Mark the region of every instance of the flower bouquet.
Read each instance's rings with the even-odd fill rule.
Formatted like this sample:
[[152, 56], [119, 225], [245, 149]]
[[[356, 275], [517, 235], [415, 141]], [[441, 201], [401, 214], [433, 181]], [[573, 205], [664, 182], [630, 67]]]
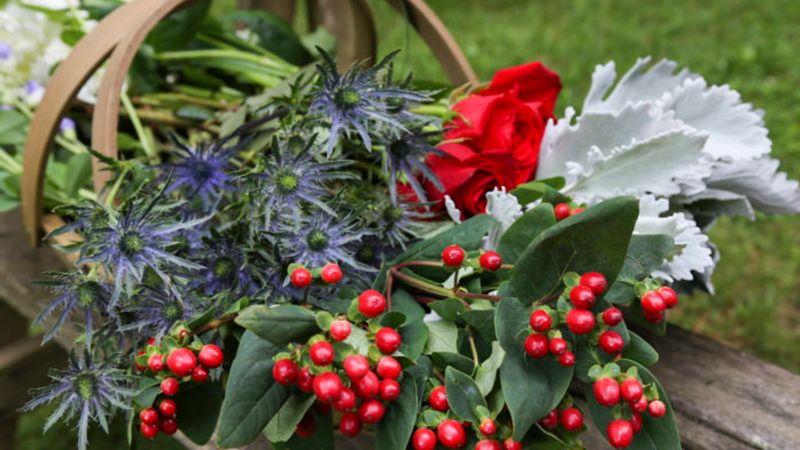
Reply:
[[48, 340], [75, 318], [81, 329], [66, 369], [53, 372], [53, 384], [36, 392], [26, 409], [56, 403], [47, 427], [60, 420], [76, 420], [80, 448], [86, 448], [90, 421], [107, 430], [113, 417], [126, 421], [131, 439], [158, 439], [180, 432], [195, 443], [237, 448], [263, 437], [277, 449], [329, 448], [365, 433], [382, 449], [473, 448], [477, 449], [580, 448], [588, 417], [615, 448], [680, 449], [680, 438], [667, 394], [648, 368], [659, 356], [637, 330], [664, 334], [667, 310], [678, 306], [678, 290], [696, 287], [711, 290], [710, 276], [717, 253], [704, 232], [720, 214], [793, 213], [800, 211], [798, 184], [777, 171], [761, 116], [727, 87], [715, 87], [671, 62], [642, 59], [615, 84], [614, 64], [598, 66], [580, 117], [571, 108], [557, 121], [553, 110], [561, 85], [557, 74], [538, 62], [502, 70], [486, 85], [446, 92], [417, 89], [412, 78], [397, 75], [392, 53], [371, 66], [361, 62], [341, 74], [327, 51], [317, 48], [317, 63], [290, 71], [278, 86], [248, 98], [235, 114], [225, 113], [219, 130], [170, 130], [168, 152], [132, 152], [122, 161], [101, 157], [113, 177], [99, 196], [62, 204], [57, 210], [71, 221], [53, 234], [75, 233], [81, 238], [64, 249], [76, 255], [72, 272], [52, 273], [43, 283], [55, 296], [39, 317]]

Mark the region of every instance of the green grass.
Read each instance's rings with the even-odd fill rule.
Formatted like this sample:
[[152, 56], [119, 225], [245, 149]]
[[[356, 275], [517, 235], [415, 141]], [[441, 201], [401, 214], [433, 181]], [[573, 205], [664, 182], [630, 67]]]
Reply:
[[[758, 2], [741, 0], [645, 2], [634, 0], [604, 1], [531, 1], [501, 0], [467, 1], [431, 0], [427, 1], [451, 31], [482, 80], [489, 80], [496, 69], [539, 59], [561, 75], [564, 87], [557, 108], [559, 112], [568, 105], [580, 106], [591, 81], [590, 76], [595, 65], [616, 60], [618, 73], [623, 72], [641, 55], [673, 59], [716, 84], [730, 84], [747, 101], [764, 110], [773, 143], [773, 155], [783, 160], [782, 167], [794, 180], [800, 178], [800, 66], [797, 43], [800, 39], [800, 2], [775, 0]], [[714, 337], [794, 371], [800, 371], [800, 220], [796, 217], [762, 217], [754, 223], [743, 219], [721, 219], [711, 232], [711, 239], [720, 247], [722, 258], [713, 277], [718, 291], [715, 297], [701, 295], [685, 298], [671, 320], [689, 328]], [[420, 79], [444, 80], [444, 74], [422, 41], [384, 1], [372, 0], [379, 26], [381, 53], [403, 47], [402, 64]]]

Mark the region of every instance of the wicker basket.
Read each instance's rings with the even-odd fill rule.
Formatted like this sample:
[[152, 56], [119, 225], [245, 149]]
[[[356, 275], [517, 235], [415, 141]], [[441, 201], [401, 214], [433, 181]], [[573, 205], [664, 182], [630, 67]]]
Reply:
[[[117, 140], [121, 90], [135, 55], [150, 31], [163, 19], [173, 12], [192, 3], [192, 0], [134, 0], [122, 5], [107, 16], [77, 44], [66, 60], [61, 63], [48, 84], [47, 89], [31, 123], [25, 147], [21, 193], [21, 205], [24, 230], [33, 246], [40, 244], [42, 230], [49, 232], [65, 224], [58, 215], [43, 215], [43, 181], [49, 153], [62, 116], [84, 82], [105, 62], [106, 68], [93, 112], [90, 147], [111, 158], [118, 157]], [[337, 39], [337, 55], [341, 65], [347, 66], [355, 60], [374, 59], [377, 45], [374, 20], [367, 0], [310, 0], [310, 22], [325, 26]], [[423, 0], [388, 0], [419, 33], [443, 67], [451, 82], [457, 85], [476, 81], [475, 75], [459, 47], [445, 26]], [[242, 6], [267, 10], [289, 20], [294, 16], [294, 0], [242, 0]], [[103, 171], [102, 162], [93, 159], [93, 184], [98, 193], [108, 180], [109, 172]], [[66, 235], [58, 238], [67, 242], [76, 237]]]

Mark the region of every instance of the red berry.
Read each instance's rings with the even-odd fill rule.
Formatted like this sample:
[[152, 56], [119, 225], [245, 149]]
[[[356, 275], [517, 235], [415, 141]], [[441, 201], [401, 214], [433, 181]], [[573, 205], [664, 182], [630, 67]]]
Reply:
[[570, 351], [566, 351], [566, 352], [559, 356], [559, 363], [564, 367], [570, 367], [574, 365], [575, 365], [576, 359], [574, 353]]
[[380, 422], [384, 415], [385, 411], [384, 405], [379, 400], [369, 400], [362, 403], [358, 410], [358, 416], [364, 423], [373, 424]]
[[465, 253], [463, 249], [456, 245], [450, 245], [444, 249], [441, 256], [444, 263], [446, 267], [453, 268], [457, 268], [461, 266], [463, 262], [465, 257]]
[[512, 438], [507, 438], [507, 439], [503, 441], [503, 449], [506, 450], [522, 450], [522, 446], [521, 442], [513, 441]]
[[134, 359], [134, 363], [136, 368], [139, 372], [142, 372], [147, 369], [147, 366], [143, 366], [139, 364], [138, 359], [138, 357], [145, 354], [145, 351], [141, 351], [136, 355], [138, 356]]
[[593, 389], [595, 398], [599, 404], [610, 407], [616, 405], [620, 399], [620, 388], [618, 382], [612, 378], [605, 377], [598, 380], [594, 383]]
[[434, 388], [430, 393], [428, 401], [431, 407], [435, 410], [443, 412], [448, 411], [449, 405], [446, 395], [445, 386], [441, 385]]
[[551, 326], [552, 322], [550, 314], [546, 311], [542, 309], [538, 309], [531, 312], [530, 318], [529, 322], [532, 329], [538, 332], [543, 333], [549, 330]]
[[647, 410], [648, 404], [647, 400], [643, 395], [639, 400], [631, 404], [631, 408], [636, 412], [638, 413], [642, 413]]
[[602, 295], [606, 291], [607, 287], [607, 281], [603, 274], [596, 272], [588, 272], [581, 275], [579, 284], [590, 288], [596, 296]]
[[481, 267], [485, 270], [491, 272], [497, 271], [502, 265], [502, 258], [497, 252], [493, 251], [487, 251], [480, 256], [479, 261]]
[[179, 389], [179, 381], [176, 379], [171, 377], [165, 379], [161, 382], [160, 387], [164, 395], [169, 396], [173, 396], [177, 394]]
[[652, 323], [660, 323], [664, 318], [664, 311], [661, 311], [656, 313], [652, 313], [647, 311], [644, 311], [644, 318], [648, 321]]
[[198, 354], [198, 359], [201, 365], [209, 369], [213, 369], [221, 366], [224, 360], [224, 353], [217, 345], [211, 344], [207, 344], [203, 346]]
[[325, 372], [315, 377], [313, 384], [313, 389], [315, 394], [320, 401], [324, 403], [329, 403], [337, 399], [341, 392], [343, 387], [341, 380], [337, 374], [332, 372]]
[[161, 414], [166, 417], [174, 416], [177, 410], [177, 406], [174, 400], [170, 399], [163, 399], [159, 404], [158, 408]]
[[475, 445], [475, 450], [502, 450], [500, 443], [494, 440], [481, 440]]
[[678, 301], [678, 297], [675, 291], [671, 288], [666, 286], [658, 289], [657, 292], [662, 298], [664, 302], [667, 309], [670, 309], [677, 305]]
[[310, 358], [315, 365], [322, 366], [326, 366], [332, 364], [334, 359], [334, 350], [332, 345], [326, 341], [320, 341], [310, 345], [309, 354]]
[[300, 390], [304, 392], [309, 393], [313, 391], [313, 386], [314, 376], [308, 367], [303, 367], [299, 372], [297, 376], [297, 385]]
[[555, 205], [554, 210], [556, 221], [560, 221], [570, 216], [571, 210], [569, 205], [565, 203], [560, 203]]
[[370, 368], [369, 362], [365, 356], [358, 354], [354, 354], [346, 357], [343, 363], [344, 370], [351, 381], [357, 381], [369, 372]]
[[561, 423], [564, 428], [568, 431], [573, 432], [577, 431], [581, 429], [583, 425], [583, 418], [582, 413], [578, 409], [574, 407], [570, 407], [563, 410], [561, 414]]
[[531, 333], [526, 339], [524, 345], [525, 350], [528, 355], [534, 358], [541, 358], [548, 354], [549, 350], [549, 343], [547, 337], [541, 334]]
[[292, 271], [291, 276], [291, 281], [294, 286], [298, 288], [304, 288], [310, 285], [312, 281], [312, 276], [311, 272], [307, 269], [303, 267], [298, 267]]
[[480, 432], [485, 436], [491, 436], [495, 434], [497, 430], [497, 427], [495, 421], [489, 418], [485, 418], [481, 423], [479, 427]]
[[298, 367], [292, 360], [285, 358], [275, 362], [272, 369], [272, 375], [274, 380], [278, 383], [284, 385], [291, 385], [298, 379]]
[[152, 439], [158, 434], [159, 428], [157, 424], [149, 424], [142, 422], [140, 425], [140, 432], [142, 436], [148, 439]]
[[579, 285], [572, 288], [570, 292], [570, 298], [572, 303], [576, 308], [585, 309], [590, 309], [594, 305], [596, 298], [594, 293], [590, 287]]
[[204, 383], [208, 378], [208, 370], [202, 366], [198, 366], [193, 369], [191, 376], [192, 380], [197, 383]]
[[437, 442], [436, 434], [431, 430], [427, 428], [418, 428], [414, 433], [412, 437], [412, 445], [415, 450], [433, 450], [436, 448]]
[[563, 355], [568, 349], [568, 344], [566, 340], [562, 338], [554, 338], [549, 341], [549, 349], [551, 354], [558, 355]]
[[379, 387], [379, 393], [381, 398], [385, 401], [390, 402], [395, 400], [400, 394], [400, 384], [396, 380], [392, 379], [385, 379], [381, 381]]
[[330, 334], [333, 340], [339, 342], [346, 340], [349, 336], [351, 332], [351, 325], [348, 321], [343, 319], [339, 319], [332, 322], [329, 329]]
[[657, 418], [664, 416], [666, 413], [666, 405], [662, 401], [658, 400], [654, 400], [649, 403], [648, 407], [648, 411], [651, 416]]
[[159, 415], [155, 408], [150, 407], [144, 409], [140, 411], [139, 418], [142, 423], [152, 424], [156, 424], [159, 419]]
[[177, 420], [173, 417], [168, 417], [170, 418], [165, 418], [161, 420], [160, 424], [160, 428], [162, 432], [168, 435], [172, 435], [176, 433], [178, 426]]
[[613, 355], [617, 355], [623, 350], [624, 346], [624, 341], [621, 335], [615, 331], [609, 330], [602, 332], [599, 338], [599, 346], [602, 350], [608, 354]]
[[643, 388], [641, 384], [637, 379], [633, 378], [627, 378], [620, 384], [620, 390], [622, 398], [627, 401], [633, 404], [639, 401], [642, 397], [644, 393]]
[[383, 327], [375, 334], [375, 344], [382, 353], [387, 354], [391, 354], [398, 350], [402, 343], [402, 336], [395, 330], [388, 327]]
[[397, 379], [402, 372], [402, 367], [400, 363], [394, 358], [390, 356], [382, 356], [379, 361], [377, 365], [376, 371], [378, 376], [384, 379]]
[[344, 436], [349, 437], [353, 437], [357, 436], [360, 432], [362, 428], [362, 422], [357, 413], [353, 412], [350, 412], [343, 415], [340, 420], [339, 427], [340, 431]]
[[633, 439], [633, 428], [630, 422], [623, 419], [616, 419], [609, 423], [607, 430], [607, 436], [610, 444], [616, 448], [624, 448], [629, 446]]
[[156, 341], [155, 337], [150, 337], [148, 340], [148, 345], [155, 345]]
[[452, 449], [458, 448], [464, 446], [467, 440], [465, 431], [461, 423], [455, 420], [450, 419], [446, 419], [439, 424], [437, 431], [438, 440], [445, 448]]
[[574, 208], [571, 212], [571, 215], [576, 215], [581, 213], [586, 210], [584, 209], [586, 208], [579, 207], [578, 208]]
[[569, 311], [566, 317], [566, 321], [569, 328], [574, 334], [585, 334], [591, 332], [595, 325], [595, 318], [591, 311], [576, 308]]
[[615, 307], [611, 307], [602, 312], [602, 319], [605, 324], [610, 327], [613, 327], [619, 324], [623, 320], [623, 315], [621, 311]]
[[167, 358], [167, 366], [177, 377], [184, 377], [190, 374], [197, 364], [197, 360], [193, 352], [186, 348], [179, 348], [172, 351]]
[[315, 428], [316, 424], [313, 414], [309, 410], [304, 416], [296, 426], [295, 434], [302, 438], [307, 438], [311, 437], [314, 433]]
[[641, 305], [645, 312], [653, 314], [657, 314], [665, 310], [666, 306], [664, 300], [657, 292], [653, 291], [649, 291], [642, 296], [641, 301]]
[[148, 360], [148, 366], [151, 371], [155, 372], [159, 372], [163, 370], [164, 366], [163, 355], [157, 354], [152, 354]]
[[642, 419], [640, 414], [635, 412], [634, 412], [631, 417], [630, 422], [632, 426], [634, 434], [638, 434], [640, 431], [642, 427]]
[[358, 311], [364, 316], [368, 318], [373, 318], [381, 314], [385, 311], [387, 304], [385, 297], [379, 292], [376, 290], [370, 289], [361, 293], [358, 298]]
[[343, 387], [339, 395], [332, 403], [332, 407], [338, 411], [342, 412], [346, 412], [350, 411], [354, 409], [356, 405], [356, 394], [349, 388]]
[[362, 399], [366, 400], [374, 398], [379, 393], [380, 387], [380, 381], [373, 371], [368, 371], [367, 374], [360, 378], [354, 383], [353, 388], [358, 396]]
[[343, 278], [343, 273], [339, 265], [334, 263], [329, 263], [322, 267], [321, 273], [321, 277], [324, 282], [330, 284], [335, 284], [339, 282]]
[[558, 421], [559, 417], [557, 409], [554, 409], [543, 418], [539, 422], [541, 426], [548, 430], [554, 430], [558, 425]]

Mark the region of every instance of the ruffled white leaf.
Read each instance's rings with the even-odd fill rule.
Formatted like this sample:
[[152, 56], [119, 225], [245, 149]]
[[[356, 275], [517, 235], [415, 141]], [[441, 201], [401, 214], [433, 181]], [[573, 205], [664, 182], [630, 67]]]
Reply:
[[[629, 146], [668, 132], [687, 128], [679, 121], [674, 119], [672, 113], [664, 112], [651, 103], [630, 104], [617, 113], [605, 112], [601, 113], [595, 112], [582, 114], [572, 125], [571, 121], [574, 111], [568, 110], [565, 117], [556, 124], [549, 122], [540, 149], [540, 159], [537, 171], [537, 179], [574, 174], [586, 165], [591, 155], [590, 151], [594, 146], [604, 154], [608, 154], [617, 147]], [[568, 178], [567, 182], [574, 181]]]
[[667, 197], [680, 193], [682, 185], [690, 181], [698, 182], [710, 174], [711, 166], [703, 157], [703, 147], [708, 135], [682, 129], [665, 133], [645, 141], [615, 148], [606, 153], [594, 146], [590, 151], [586, 165], [577, 176], [576, 181], [565, 187], [564, 192], [571, 194], [579, 201], [591, 204], [603, 199], [619, 195], [633, 195], [639, 197], [648, 194]]
[[[755, 160], [721, 161], [714, 164], [712, 174], [706, 179], [706, 183], [712, 194], [722, 192], [737, 194], [746, 197], [754, 209], [771, 214], [795, 214], [800, 213], [800, 191], [798, 181], [788, 179], [787, 174], [783, 172], [778, 172], [780, 161], [769, 158], [760, 158]], [[690, 200], [700, 199], [700, 196], [692, 196]], [[720, 195], [716, 198], [725, 199], [724, 195]]]
[[685, 68], [676, 73], [677, 63], [669, 60], [662, 60], [650, 67], [651, 57], [639, 58], [635, 64], [621, 79], [611, 92], [607, 95], [608, 90], [612, 85], [616, 74], [613, 62], [597, 66], [593, 75], [593, 82], [590, 91], [585, 100], [582, 113], [593, 112], [613, 112], [620, 111], [630, 103], [653, 101], [660, 99], [665, 92], [671, 91], [679, 86], [686, 80], [698, 77], [691, 73]]
[[708, 133], [709, 137], [704, 150], [716, 159], [727, 158], [733, 160], [758, 158], [771, 152], [771, 142], [761, 114], [754, 110], [751, 104], [742, 102], [739, 93], [730, 89], [727, 85], [708, 87], [705, 80], [700, 77], [687, 80], [672, 92], [667, 93], [657, 104], [666, 111], [673, 111], [676, 118], [695, 129]]
[[700, 229], [693, 220], [682, 213], [675, 213], [665, 217], [661, 217], [669, 208], [669, 201], [665, 199], [657, 199], [651, 195], [645, 195], [640, 198], [640, 212], [634, 230], [634, 234], [663, 234], [671, 236], [675, 242], [676, 250], [674, 255], [668, 260], [664, 264], [655, 275], [668, 281], [679, 280], [692, 280], [695, 272], [702, 274], [714, 264], [708, 242], [708, 238]]
[[486, 213], [498, 221], [490, 230], [484, 243], [484, 248], [490, 250], [494, 250], [499, 243], [500, 239], [505, 232], [523, 213], [523, 209], [516, 196], [507, 193], [506, 187], [499, 188], [501, 189], [496, 188], [492, 191], [486, 194], [487, 204], [486, 209]]
[[461, 223], [461, 212], [456, 206], [454, 202], [450, 196], [445, 195], [445, 208], [450, 218], [454, 223], [459, 224]]

